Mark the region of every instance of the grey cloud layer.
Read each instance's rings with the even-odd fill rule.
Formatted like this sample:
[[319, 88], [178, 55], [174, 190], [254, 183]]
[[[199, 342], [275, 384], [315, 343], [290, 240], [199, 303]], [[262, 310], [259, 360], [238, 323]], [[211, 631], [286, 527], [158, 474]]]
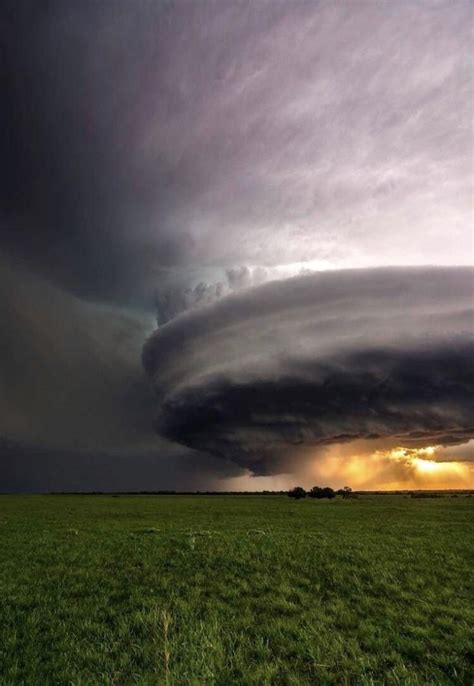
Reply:
[[[199, 455], [200, 475], [193, 467], [197, 457], [184, 448], [159, 439], [152, 430], [153, 398], [139, 361], [143, 341], [153, 327], [153, 315], [82, 301], [29, 274], [0, 255], [0, 491], [25, 490], [137, 489], [199, 487], [213, 483], [213, 461]], [[232, 473], [232, 467], [225, 466], [219, 472]]]
[[[42, 260], [59, 279], [78, 290], [99, 291], [126, 300], [160, 285], [163, 267], [258, 265], [271, 266], [310, 260], [332, 267], [375, 266], [390, 264], [459, 264], [471, 262], [472, 98], [471, 32], [472, 2], [463, 2], [263, 2], [135, 3], [119, 0], [113, 3], [49, 3], [47, 13], [37, 9], [26, 25], [5, 23], [7, 55], [23, 79], [11, 91], [25, 99], [16, 105], [22, 116], [11, 116], [19, 142], [13, 159], [21, 161], [19, 214], [29, 208], [56, 244], [53, 260], [41, 233], [26, 241], [21, 227], [8, 232], [8, 239], [26, 251], [34, 242], [34, 260]], [[21, 196], [31, 187], [32, 198]], [[61, 241], [67, 225], [68, 242]]]
[[[466, 3], [364, 3], [360, 4], [323, 2], [244, 6], [237, 3], [227, 7], [204, 6], [189, 15], [187, 22], [172, 24], [180, 29], [164, 49], [173, 59], [166, 74], [166, 85], [175, 96], [176, 109], [159, 130], [155, 120], [143, 121], [144, 145], [135, 150], [143, 170], [153, 175], [157, 159], [165, 159], [171, 176], [169, 192], [157, 210], [163, 232], [182, 235], [178, 248], [182, 259], [212, 263], [276, 264], [314, 259], [347, 266], [465, 261], [470, 238], [466, 229], [472, 207], [469, 186], [473, 163], [470, 157], [472, 72], [469, 63], [469, 20], [471, 9]], [[449, 228], [453, 241], [446, 252], [443, 237]], [[202, 59], [196, 65], [196, 50]]]
[[0, 492], [22, 491], [85, 490], [210, 489], [220, 484], [219, 479], [240, 473], [238, 467], [229, 461], [215, 459], [161, 439], [153, 431], [153, 397], [139, 360], [143, 342], [154, 327], [154, 314], [82, 300], [33, 275], [0, 253]]
[[185, 314], [157, 330], [144, 347], [143, 360], [158, 397], [159, 407], [156, 425], [160, 433], [186, 445], [218, 455], [227, 456], [256, 473], [273, 473], [289, 467], [293, 446], [322, 445], [364, 438], [395, 439], [405, 445], [450, 444], [462, 443], [473, 437], [473, 307], [472, 298], [473, 270], [467, 268], [445, 269], [420, 268], [345, 271], [311, 275], [272, 283], [224, 298], [216, 304]]
[[152, 318], [103, 305], [89, 304], [61, 291], [13, 266], [0, 256], [0, 316], [2, 329], [0, 371], [1, 375], [0, 394], [1, 421], [0, 431], [5, 436], [59, 448], [90, 449], [108, 448], [143, 438], [147, 431], [147, 411], [150, 407], [150, 398], [137, 361], [142, 340], [152, 326]]

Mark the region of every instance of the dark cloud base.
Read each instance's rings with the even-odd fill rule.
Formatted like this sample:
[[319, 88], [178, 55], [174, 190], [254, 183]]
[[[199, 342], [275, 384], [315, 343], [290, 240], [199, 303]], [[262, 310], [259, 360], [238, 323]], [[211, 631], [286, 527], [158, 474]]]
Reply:
[[474, 436], [473, 368], [474, 345], [462, 345], [455, 349], [434, 350], [422, 349], [396, 354], [380, 350], [369, 350], [349, 356], [335, 358], [329, 363], [320, 365], [309, 362], [307, 367], [300, 363], [296, 374], [271, 381], [255, 381], [245, 384], [216, 381], [205, 388], [193, 389], [163, 403], [156, 425], [158, 432], [171, 440], [224, 457], [230, 457], [257, 474], [272, 474], [277, 460], [282, 468], [281, 452], [291, 450], [291, 446], [308, 445], [318, 446], [362, 439], [396, 439], [403, 445], [453, 444], [467, 441]]
[[[235, 461], [255, 474], [270, 474], [290, 470], [295, 449], [302, 446], [321, 446], [361, 439], [394, 439], [406, 446], [462, 443], [474, 437], [474, 343], [472, 333], [471, 269], [375, 270], [297, 278], [261, 287], [182, 317], [157, 332], [144, 347], [144, 363], [160, 399], [156, 425], [158, 433], [184, 445]], [[267, 341], [274, 337], [279, 339], [277, 346], [260, 348], [262, 337]], [[300, 306], [298, 318], [289, 304], [295, 293]]]
[[177, 446], [159, 446], [155, 449], [131, 448], [122, 451], [108, 452], [98, 449], [94, 451], [72, 450], [59, 450], [39, 445], [12, 440], [0, 437], [0, 462], [1, 468], [0, 493], [93, 492], [172, 490], [204, 490], [218, 487], [222, 477], [236, 476], [239, 472], [235, 464], [227, 464], [220, 460]]

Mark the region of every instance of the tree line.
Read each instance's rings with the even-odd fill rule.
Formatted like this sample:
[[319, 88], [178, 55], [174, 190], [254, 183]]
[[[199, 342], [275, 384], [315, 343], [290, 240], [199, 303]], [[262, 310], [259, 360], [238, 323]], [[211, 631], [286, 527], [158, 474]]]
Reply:
[[301, 499], [307, 497], [318, 499], [332, 499], [338, 496], [342, 496], [342, 498], [353, 498], [357, 497], [349, 486], [345, 486], [341, 489], [337, 490], [327, 487], [313, 486], [310, 490], [306, 491], [302, 486], [296, 486], [288, 491], [288, 496], [295, 499]]

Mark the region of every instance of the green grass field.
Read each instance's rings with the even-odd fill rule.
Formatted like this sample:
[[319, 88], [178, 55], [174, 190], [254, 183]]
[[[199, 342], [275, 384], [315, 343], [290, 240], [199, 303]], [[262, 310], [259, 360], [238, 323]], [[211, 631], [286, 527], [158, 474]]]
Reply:
[[473, 684], [473, 597], [474, 497], [414, 499], [400, 496], [366, 496], [356, 500], [294, 501], [286, 497], [154, 496], [0, 496], [0, 685], [184, 684], [283, 684]]

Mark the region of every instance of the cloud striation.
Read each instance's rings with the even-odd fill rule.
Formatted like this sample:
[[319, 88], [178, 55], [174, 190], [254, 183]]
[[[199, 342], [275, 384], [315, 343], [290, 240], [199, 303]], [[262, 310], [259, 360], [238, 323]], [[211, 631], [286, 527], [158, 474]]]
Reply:
[[344, 443], [361, 439], [385, 440], [408, 446], [461, 444], [474, 437], [474, 367], [473, 306], [472, 297], [473, 269], [469, 268], [394, 268], [318, 273], [270, 283], [230, 295], [213, 304], [183, 314], [156, 331], [144, 345], [143, 362], [158, 398], [157, 431], [166, 437], [190, 447], [230, 459], [254, 474], [273, 474], [292, 470], [293, 457], [299, 448]]

